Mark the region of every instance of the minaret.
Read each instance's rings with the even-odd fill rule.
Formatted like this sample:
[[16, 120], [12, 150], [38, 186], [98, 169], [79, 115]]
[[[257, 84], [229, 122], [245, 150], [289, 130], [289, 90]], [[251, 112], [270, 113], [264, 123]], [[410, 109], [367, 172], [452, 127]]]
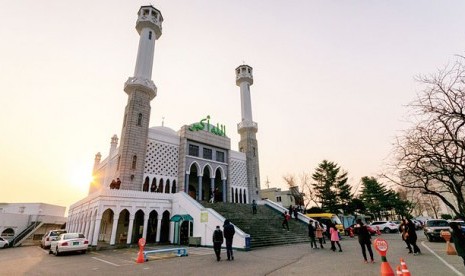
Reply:
[[260, 188], [259, 159], [258, 152], [258, 143], [256, 138], [256, 134], [258, 130], [258, 126], [257, 123], [253, 122], [250, 92], [250, 87], [253, 83], [253, 68], [247, 65], [242, 65], [236, 68], [236, 85], [240, 87], [241, 101], [241, 110], [242, 120], [238, 125], [238, 132], [241, 137], [239, 144], [239, 151], [246, 153], [246, 161], [248, 185], [249, 194], [247, 200], [249, 203], [260, 198], [259, 194]]
[[91, 183], [90, 183], [88, 195], [94, 192], [100, 188], [101, 184], [99, 184], [101, 180], [100, 177], [101, 177], [97, 172], [99, 166], [101, 161], [101, 156], [102, 156], [100, 152], [99, 152], [95, 155], [94, 162], [92, 173], [92, 177], [93, 179]]
[[160, 11], [151, 6], [142, 6], [138, 13], [138, 18], [136, 24], [136, 29], [140, 36], [136, 64], [134, 72], [134, 77], [130, 77], [125, 83], [124, 90], [128, 96], [128, 101], [125, 110], [117, 166], [117, 176], [121, 181], [121, 185], [120, 189], [133, 190], [142, 190], [142, 180], [143, 176], [150, 114], [150, 101], [155, 98], [157, 92], [157, 88], [151, 79], [154, 55], [155, 41], [162, 35], [162, 26], [163, 18]]

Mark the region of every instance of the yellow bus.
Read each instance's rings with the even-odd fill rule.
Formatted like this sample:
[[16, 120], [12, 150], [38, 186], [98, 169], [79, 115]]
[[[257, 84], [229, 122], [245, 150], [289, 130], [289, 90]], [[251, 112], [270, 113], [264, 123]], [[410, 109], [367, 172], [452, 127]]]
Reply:
[[344, 229], [343, 225], [341, 221], [337, 215], [332, 213], [307, 213], [306, 216], [313, 219], [317, 220], [322, 223], [328, 226], [330, 222], [334, 224], [340, 234], [344, 234]]

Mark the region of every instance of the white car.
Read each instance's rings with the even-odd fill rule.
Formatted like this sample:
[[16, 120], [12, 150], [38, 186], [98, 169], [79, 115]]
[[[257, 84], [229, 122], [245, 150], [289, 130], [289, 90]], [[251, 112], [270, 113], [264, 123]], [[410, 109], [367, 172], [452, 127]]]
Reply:
[[88, 241], [82, 233], [64, 233], [59, 236], [57, 240], [52, 241], [50, 247], [49, 254], [53, 254], [58, 257], [61, 253], [67, 252], [78, 251], [85, 254], [88, 248]]
[[398, 230], [399, 225], [391, 221], [375, 221], [370, 224], [374, 229], [378, 229], [377, 228], [385, 233], [390, 233], [397, 232]]
[[9, 243], [8, 240], [4, 239], [5, 238], [0, 237], [0, 248], [7, 248], [9, 247]]
[[46, 233], [42, 238], [41, 243], [41, 247], [46, 249], [50, 248], [51, 242], [57, 239], [60, 234], [66, 233], [66, 230], [62, 229], [57, 229], [59, 230], [51, 230]]

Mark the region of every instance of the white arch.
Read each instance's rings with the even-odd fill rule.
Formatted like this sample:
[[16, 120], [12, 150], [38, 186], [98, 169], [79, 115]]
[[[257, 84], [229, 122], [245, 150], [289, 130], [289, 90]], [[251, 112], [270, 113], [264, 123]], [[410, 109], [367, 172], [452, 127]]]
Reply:
[[209, 178], [214, 178], [214, 176], [213, 172], [214, 172], [212, 167], [208, 162], [207, 165], [206, 163], [202, 169], [202, 175], [201, 173], [202, 177], [204, 174], [205, 168], [208, 167], [210, 172], [210, 174]]
[[196, 162], [198, 161], [194, 161], [190, 163], [188, 167], [188, 171], [185, 171], [187, 172], [185, 173], [190, 175], [190, 170], [193, 164], [194, 165], [195, 165], [197, 169], [197, 176], [201, 176], [202, 175], [201, 172], [200, 165]]
[[216, 171], [219, 170], [221, 175], [221, 179], [223, 180], [227, 179], [223, 168], [221, 168], [223, 167], [218, 165], [215, 169], [214, 177], [215, 175], [216, 177]]

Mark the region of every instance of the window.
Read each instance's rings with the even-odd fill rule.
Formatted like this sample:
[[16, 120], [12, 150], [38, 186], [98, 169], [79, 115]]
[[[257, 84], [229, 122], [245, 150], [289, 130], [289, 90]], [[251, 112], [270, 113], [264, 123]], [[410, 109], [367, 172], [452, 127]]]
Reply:
[[195, 145], [191, 145], [190, 143], [189, 148], [189, 155], [193, 156], [197, 156], [198, 158], [199, 154], [199, 146]]
[[142, 124], [142, 113], [139, 113], [138, 115], [137, 126], [141, 126]]
[[258, 184], [257, 177], [255, 177], [255, 187], [258, 188]]
[[224, 162], [224, 156], [225, 158], [224, 153], [225, 152], [218, 151], [216, 153], [216, 161], [220, 162]]
[[253, 149], [253, 157], [256, 157], [256, 150], [254, 146]]
[[153, 32], [149, 31], [149, 40], [153, 39], [152, 38], [152, 33]]
[[126, 126], [127, 114], [124, 115], [123, 123], [123, 127], [125, 127]]
[[117, 163], [117, 170], [121, 169], [120, 168], [120, 164], [121, 158], [119, 155]]
[[132, 168], [133, 170], [136, 169], [137, 157], [135, 154], [132, 159]]
[[206, 159], [210, 159], [211, 161], [212, 157], [212, 149], [207, 148], [203, 148], [203, 158]]

